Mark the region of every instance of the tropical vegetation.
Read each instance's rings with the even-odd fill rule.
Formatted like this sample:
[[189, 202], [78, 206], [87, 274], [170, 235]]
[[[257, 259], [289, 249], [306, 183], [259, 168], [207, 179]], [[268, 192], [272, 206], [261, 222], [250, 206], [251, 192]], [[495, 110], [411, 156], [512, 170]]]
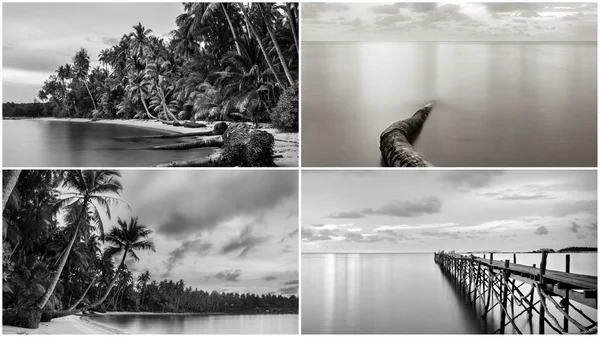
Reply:
[[[70, 63], [63, 64], [46, 80], [37, 97], [45, 106], [38, 110], [36, 116], [74, 117], [89, 118], [153, 119], [169, 123], [178, 123], [182, 121], [250, 121], [254, 123], [285, 119], [283, 126], [286, 130], [297, 130], [298, 32], [298, 3], [201, 3], [183, 3], [183, 12], [175, 20], [177, 28], [172, 31], [168, 40], [159, 37], [141, 23], [134, 26], [132, 31], [123, 35], [117, 44], [100, 52], [98, 58], [101, 65], [91, 68], [89, 54], [83, 47], [75, 53]], [[29, 108], [16, 109], [14, 105], [5, 107], [5, 117], [32, 117]], [[288, 92], [285, 104], [279, 104], [284, 92]], [[296, 92], [295, 97], [290, 97], [289, 92]]]
[[[155, 251], [151, 231], [135, 217], [113, 219], [115, 206], [129, 207], [121, 197], [123, 191], [118, 170], [5, 170], [3, 174], [3, 323], [36, 329], [40, 321], [88, 310], [103, 311], [109, 310], [171, 312], [195, 312], [199, 313], [264, 311], [275, 312], [297, 312], [298, 301], [296, 297], [208, 292], [185, 286], [184, 281], [154, 280], [147, 270], [135, 278], [130, 264], [139, 260], [138, 251]], [[108, 222], [115, 225], [107, 229]]]

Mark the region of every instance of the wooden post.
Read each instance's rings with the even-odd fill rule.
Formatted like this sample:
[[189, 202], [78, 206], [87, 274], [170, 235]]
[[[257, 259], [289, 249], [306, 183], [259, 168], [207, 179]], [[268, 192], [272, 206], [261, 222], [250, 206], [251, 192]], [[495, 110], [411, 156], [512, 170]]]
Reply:
[[516, 264], [517, 262], [516, 257], [516, 253], [513, 253], [513, 263]]
[[502, 304], [504, 310], [501, 310], [500, 334], [505, 334], [506, 316], [507, 301], [508, 291], [508, 274], [509, 260], [505, 260], [505, 264], [504, 265], [505, 269], [503, 271], [503, 281]]
[[[544, 275], [546, 271], [546, 267], [548, 251], [542, 251], [542, 257], [540, 265], [540, 275], [539, 286], [544, 290]], [[545, 330], [545, 311], [544, 307], [545, 303], [545, 298], [541, 297], [540, 299], [540, 303], [539, 326], [539, 334], [544, 334]]]
[[[529, 299], [529, 303], [531, 304], [529, 308], [528, 309], [528, 314], [530, 317], [531, 319], [532, 313], [532, 308], [534, 303], [533, 301], [534, 295], [534, 291], [531, 291], [530, 297]], [[533, 268], [536, 268], [536, 264], [533, 264]], [[532, 286], [533, 288], [533, 285]]]
[[[564, 309], [567, 314], [569, 314], [569, 290], [567, 290], [564, 298], [565, 302], [565, 304]], [[570, 254], [565, 255], [565, 271], [566, 273], [570, 273]], [[565, 315], [563, 324], [564, 326], [564, 331], [568, 333], [568, 326], [569, 322], [566, 316]]]

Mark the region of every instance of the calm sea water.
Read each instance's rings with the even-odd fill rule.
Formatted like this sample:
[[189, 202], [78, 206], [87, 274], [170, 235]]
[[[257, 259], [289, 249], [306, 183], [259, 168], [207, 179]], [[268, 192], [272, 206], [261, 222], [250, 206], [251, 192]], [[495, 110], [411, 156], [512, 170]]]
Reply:
[[[485, 321], [480, 318], [483, 309], [481, 305], [473, 306], [442, 272], [433, 260], [433, 254], [302, 254], [302, 304], [302, 333], [329, 334], [457, 334], [492, 333], [499, 327], [500, 315], [497, 309]], [[597, 254], [571, 254], [571, 272], [596, 275]], [[564, 255], [551, 253], [548, 260], [548, 269], [564, 270]], [[531, 321], [525, 318], [518, 323], [520, 330], [528, 333], [537, 331], [537, 321]], [[517, 263], [526, 264], [530, 261], [539, 265], [539, 254], [518, 254]], [[584, 311], [593, 318], [597, 316], [596, 309], [583, 307]], [[515, 313], [521, 309], [515, 306]], [[500, 255], [496, 259], [504, 258]]]
[[147, 147], [179, 141], [190, 141], [188, 137], [168, 140], [124, 140], [118, 138], [164, 134], [162, 131], [127, 126], [95, 123], [29, 120], [3, 120], [3, 164], [7, 167], [121, 167], [152, 166], [173, 161], [180, 161], [201, 158], [212, 153], [213, 149], [195, 149], [174, 151], [148, 150]]
[[211, 316], [189, 315], [102, 315], [104, 316], [89, 318], [94, 321], [129, 334], [298, 334], [298, 315], [223, 315]]
[[409, 117], [427, 102], [435, 100], [437, 104], [416, 142], [417, 149], [436, 166], [541, 166], [562, 166], [567, 167], [596, 166], [597, 144], [597, 45], [593, 43], [420, 43], [302, 42], [302, 160], [304, 166], [352, 166], [367, 167], [380, 166], [379, 135], [389, 124]]

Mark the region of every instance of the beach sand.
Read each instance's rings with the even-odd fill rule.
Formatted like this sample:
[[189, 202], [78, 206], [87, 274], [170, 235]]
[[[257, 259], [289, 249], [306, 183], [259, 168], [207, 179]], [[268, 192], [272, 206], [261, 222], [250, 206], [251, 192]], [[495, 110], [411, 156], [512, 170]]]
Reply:
[[68, 334], [124, 334], [116, 329], [109, 328], [97, 323], [91, 321], [85, 317], [81, 316], [73, 315], [71, 316], [57, 318], [48, 323], [40, 323], [39, 329], [29, 329], [3, 325], [3, 335], [11, 334], [12, 335], [25, 335]]
[[[270, 127], [266, 124], [261, 124], [261, 129], [270, 133], [275, 137], [275, 143], [274, 154], [281, 157], [274, 160], [276, 165], [280, 167], [295, 167], [299, 166], [299, 133], [294, 133], [282, 132]], [[118, 119], [114, 120], [100, 120], [93, 122], [89, 119], [81, 118], [49, 118], [38, 118], [37, 120], [55, 121], [76, 122], [98, 123], [109, 124], [123, 125], [148, 129], [154, 129], [171, 133], [189, 133], [212, 130], [214, 123], [207, 123], [207, 128], [193, 128], [177, 127], [152, 120], [134, 120], [136, 119], [122, 120]]]

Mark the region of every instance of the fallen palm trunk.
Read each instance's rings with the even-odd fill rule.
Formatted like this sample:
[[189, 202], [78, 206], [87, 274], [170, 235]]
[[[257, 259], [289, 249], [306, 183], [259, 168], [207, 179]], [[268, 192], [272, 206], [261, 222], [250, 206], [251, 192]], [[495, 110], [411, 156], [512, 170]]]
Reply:
[[230, 125], [222, 136], [223, 143], [220, 151], [213, 155], [206, 158], [179, 162], [173, 162], [159, 166], [164, 167], [181, 167], [185, 166], [218, 167], [275, 167], [273, 150], [274, 144], [274, 137], [270, 133], [260, 130], [250, 130], [246, 124], [242, 123]]
[[144, 136], [126, 137], [120, 137], [117, 139], [168, 139], [172, 138], [193, 137], [212, 136], [223, 135], [227, 128], [227, 124], [223, 122], [219, 122], [213, 125], [213, 130], [208, 131], [204, 131], [185, 133], [174, 134], [160, 135]]
[[224, 143], [223, 138], [219, 137], [208, 139], [200, 139], [196, 141], [190, 142], [181, 143], [164, 145], [158, 146], [153, 147], [153, 149], [162, 150], [183, 150], [195, 148], [203, 148], [218, 147], [222, 147]]
[[380, 135], [380, 150], [383, 157], [388, 166], [393, 167], [427, 167], [434, 166], [412, 147], [412, 143], [421, 130], [423, 125], [434, 106], [432, 101], [419, 110], [410, 118], [393, 123]]

